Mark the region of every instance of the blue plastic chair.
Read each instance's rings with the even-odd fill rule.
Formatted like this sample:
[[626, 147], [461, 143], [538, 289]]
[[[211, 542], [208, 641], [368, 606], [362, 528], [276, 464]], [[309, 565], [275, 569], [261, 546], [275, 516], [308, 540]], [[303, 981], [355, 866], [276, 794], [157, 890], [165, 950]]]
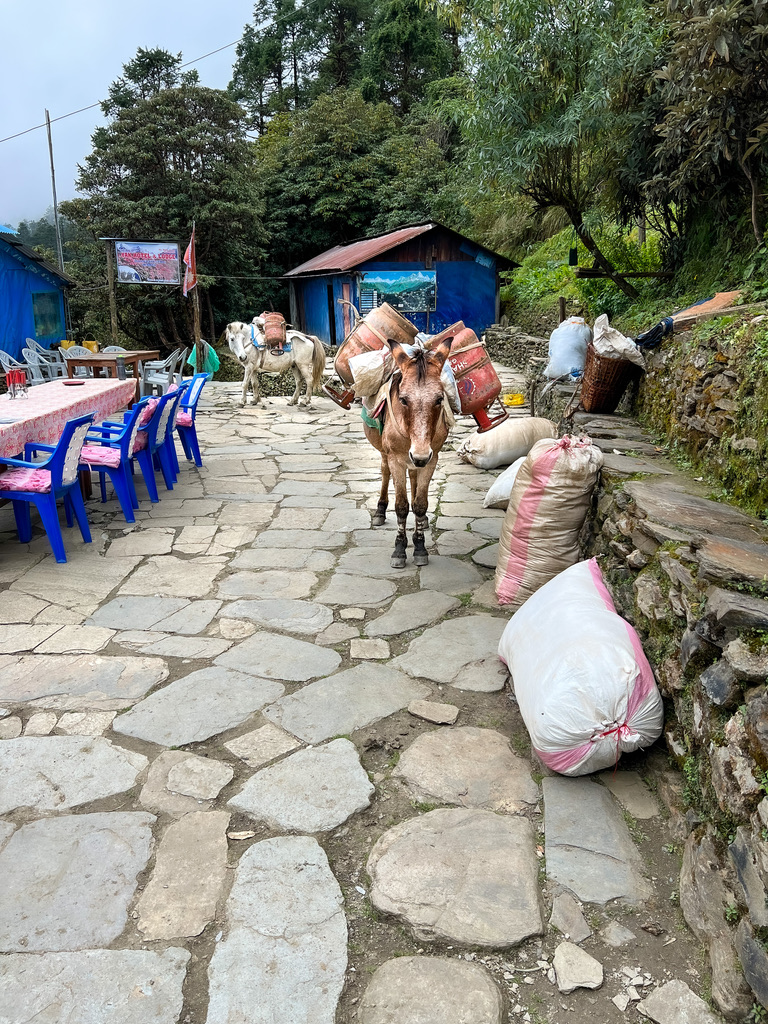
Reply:
[[[171, 408], [166, 426], [165, 441], [162, 454], [169, 470], [172, 485], [168, 486], [168, 479], [163, 472], [163, 478], [169, 490], [173, 490], [173, 485], [178, 478], [179, 470], [178, 459], [175, 440], [176, 422], [180, 405], [190, 385], [191, 381], [182, 381], [180, 385], [173, 385], [173, 389], [168, 392], [171, 396]], [[156, 468], [163, 469], [160, 449], [156, 458]]]
[[106, 502], [105, 476], [109, 477], [127, 522], [135, 523], [134, 509], [139, 507], [132, 475], [132, 460], [136, 452], [137, 443], [141, 444], [140, 423], [151, 400], [146, 398], [133, 406], [127, 414], [123, 424], [105, 422], [94, 426], [93, 431], [88, 434], [80, 457], [81, 469], [88, 469], [99, 474], [101, 501]]
[[[91, 535], [78, 478], [78, 468], [81, 450], [93, 418], [93, 413], [68, 421], [56, 446], [45, 445], [33, 442], [26, 444], [24, 451], [25, 459], [0, 458], [0, 464], [11, 467], [0, 478], [0, 499], [11, 500], [20, 542], [28, 543], [32, 537], [30, 505], [34, 504], [37, 508], [57, 562], [67, 563], [57, 508], [57, 499], [63, 498], [67, 525], [71, 527], [76, 518], [84, 542], [91, 543]], [[42, 462], [29, 461], [39, 452], [50, 452], [50, 457]]]
[[202, 463], [195, 422], [198, 402], [204, 385], [212, 376], [208, 373], [197, 373], [191, 379], [189, 388], [181, 402], [176, 420], [176, 427], [186, 459], [190, 461], [194, 460], [196, 466], [201, 467]]
[[[168, 421], [171, 410], [170, 405], [175, 396], [175, 392], [155, 398], [147, 396], [144, 417], [139, 417], [139, 432], [131, 460], [132, 465], [138, 463], [151, 501], [156, 504], [159, 500], [154, 469], [155, 456], [165, 443]], [[124, 422], [105, 421], [102, 426], [123, 428], [127, 419], [133, 414], [131, 410], [124, 415]], [[162, 456], [165, 460], [164, 478], [167, 486], [170, 475], [167, 456]], [[142, 418], [146, 418], [151, 409], [151, 414], [145, 423], [140, 422]], [[158, 456], [158, 463], [163, 470], [163, 460]]]

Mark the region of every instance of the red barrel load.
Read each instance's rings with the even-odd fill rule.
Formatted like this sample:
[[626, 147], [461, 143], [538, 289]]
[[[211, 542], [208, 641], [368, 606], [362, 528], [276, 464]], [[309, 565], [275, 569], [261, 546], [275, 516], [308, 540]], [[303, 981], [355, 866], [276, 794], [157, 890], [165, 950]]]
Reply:
[[502, 385], [484, 345], [472, 330], [459, 321], [432, 338], [429, 343], [431, 347], [445, 339], [453, 337], [450, 354], [448, 360], [455, 377], [462, 415], [473, 415], [477, 423], [479, 434], [488, 431], [508, 418], [508, 411], [499, 403], [500, 412], [491, 417], [489, 410], [501, 393]]
[[266, 345], [270, 348], [278, 348], [282, 349], [286, 342], [286, 321], [282, 314], [275, 312], [264, 312], [260, 315], [264, 323], [264, 332]]

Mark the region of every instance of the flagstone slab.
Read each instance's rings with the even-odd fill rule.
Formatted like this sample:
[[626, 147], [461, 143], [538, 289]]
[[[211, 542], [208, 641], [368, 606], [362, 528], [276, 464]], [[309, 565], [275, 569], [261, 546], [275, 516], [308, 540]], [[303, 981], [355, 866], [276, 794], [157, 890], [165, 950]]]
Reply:
[[333, 620], [333, 612], [324, 605], [308, 601], [279, 599], [281, 600], [239, 600], [225, 606], [224, 613], [229, 619], [244, 619], [259, 625], [301, 635], [315, 635], [330, 625]]
[[23, 952], [75, 950], [107, 946], [119, 937], [127, 922], [127, 910], [135, 890], [137, 874], [146, 867], [152, 848], [151, 826], [155, 821], [154, 816], [143, 812], [109, 812], [47, 818], [24, 825], [15, 831], [0, 855], [0, 952]]
[[217, 903], [227, 875], [227, 843], [226, 832], [231, 816], [225, 811], [199, 811], [186, 814], [167, 828], [158, 847], [153, 873], [137, 904], [138, 918], [137, 927], [147, 940], [169, 939], [199, 935], [215, 916]]
[[412, 641], [406, 652], [393, 661], [393, 667], [402, 669], [410, 675], [468, 688], [465, 684], [474, 682], [467, 671], [467, 667], [488, 657], [494, 665], [498, 663], [497, 650], [500, 638], [506, 625], [507, 620], [481, 613], [473, 615], [457, 617], [426, 629], [423, 634]]
[[341, 622], [333, 622], [324, 631], [316, 636], [315, 643], [327, 646], [333, 646], [351, 639], [359, 637], [359, 629], [347, 623]]
[[12, 1024], [111, 1024], [177, 1024], [183, 1007], [182, 988], [190, 955], [185, 949], [170, 948], [159, 952], [144, 950], [92, 950], [46, 954], [16, 953], [4, 957], [0, 969], [0, 986], [3, 992], [3, 1021]]
[[206, 629], [215, 616], [221, 606], [222, 601], [214, 600], [191, 601], [177, 611], [154, 623], [152, 629], [167, 633], [186, 635], [196, 635]]
[[108, 739], [39, 735], [19, 738], [0, 744], [0, 815], [20, 807], [29, 807], [39, 810], [65, 810], [132, 789], [140, 773], [147, 767], [148, 761], [143, 755], [114, 746]]
[[430, 554], [429, 564], [420, 569], [420, 588], [455, 596], [461, 594], [468, 593], [483, 582], [483, 578], [479, 572], [473, 565], [455, 558]]
[[305, 570], [294, 570], [276, 569], [258, 572], [242, 571], [226, 577], [219, 583], [218, 594], [225, 599], [242, 598], [257, 598], [262, 600], [281, 599], [300, 599], [308, 597], [318, 581], [318, 577], [312, 572]]
[[371, 578], [338, 571], [332, 575], [326, 587], [317, 594], [316, 599], [318, 603], [334, 606], [343, 606], [351, 603], [366, 608], [379, 607], [391, 600], [396, 591], [396, 584], [389, 579]]
[[490, 568], [495, 568], [497, 564], [499, 552], [499, 544], [497, 543], [479, 549], [472, 554], [472, 561], [479, 565]]
[[30, 702], [38, 706], [63, 710], [118, 710], [140, 699], [150, 689], [166, 678], [168, 670], [165, 662], [159, 658], [126, 656], [120, 657], [93, 655], [34, 655], [24, 656], [4, 665], [0, 677], [0, 701], [12, 703]]
[[227, 564], [226, 558], [205, 556], [192, 559], [183, 559], [173, 555], [151, 557], [121, 587], [119, 593], [125, 595], [172, 597], [203, 597], [210, 591], [216, 578]]
[[57, 629], [55, 633], [36, 647], [36, 653], [63, 654], [72, 654], [95, 653], [104, 648], [109, 642], [113, 636], [115, 631], [109, 628], [81, 625], [66, 625]]
[[270, 524], [270, 529], [290, 530], [294, 529], [315, 530], [322, 528], [329, 514], [329, 509], [321, 507], [313, 507], [311, 508], [281, 508]]
[[531, 777], [529, 764], [512, 752], [507, 738], [493, 730], [466, 726], [420, 734], [402, 755], [393, 775], [403, 780], [416, 802], [454, 804], [465, 807], [478, 807], [497, 812], [514, 813], [536, 804], [539, 798], [538, 787]]
[[164, 657], [212, 660], [227, 650], [231, 645], [230, 641], [217, 638], [181, 636], [170, 636], [161, 634], [161, 638], [146, 646], [141, 647], [142, 653]]
[[[403, 579], [414, 575], [418, 569], [409, 562], [405, 568], [393, 568], [390, 563], [391, 555], [394, 545], [396, 533], [392, 530], [390, 536], [390, 544], [374, 545], [350, 549], [342, 554], [338, 561], [338, 570], [344, 573], [374, 578]], [[377, 532], [370, 531], [373, 536], [378, 536]]]
[[464, 945], [488, 947], [510, 947], [544, 931], [538, 888], [538, 864], [533, 827], [526, 818], [501, 816], [487, 810], [463, 809], [438, 809], [400, 823], [383, 834], [372, 849], [366, 866], [372, 881], [370, 899], [378, 910], [405, 920], [419, 940], [444, 940]]
[[294, 682], [302, 682], [333, 672], [341, 662], [341, 656], [336, 652], [296, 638], [265, 632], [258, 632], [216, 659], [216, 665], [272, 679]]
[[[282, 479], [278, 488], [284, 495], [307, 495], [315, 497], [324, 496], [336, 497], [346, 491], [346, 485], [330, 482], [326, 483], [314, 481], [302, 481], [287, 479]], [[329, 461], [322, 456], [318, 456], [318, 463]]]
[[212, 806], [213, 801], [206, 801], [172, 792], [168, 787], [168, 778], [173, 768], [197, 756], [186, 751], [174, 750], [165, 750], [153, 761], [147, 774], [147, 779], [139, 794], [139, 804], [154, 813], [165, 813], [177, 819], [188, 813], [203, 810]]
[[283, 694], [284, 689], [280, 683], [231, 670], [221, 666], [213, 666], [192, 673], [155, 692], [136, 705], [131, 711], [117, 717], [113, 724], [113, 731], [168, 747], [198, 742], [239, 725], [250, 715]]
[[361, 529], [371, 528], [371, 514], [365, 509], [350, 508], [348, 509], [332, 510], [324, 525], [324, 530], [333, 530], [341, 532], [353, 531]]
[[42, 624], [38, 625], [18, 624], [0, 625], [0, 654], [17, 654], [31, 651], [55, 634], [61, 628], [57, 625]]
[[495, 518], [481, 518], [471, 521], [470, 528], [473, 533], [493, 540], [499, 539], [503, 522], [503, 516]]
[[284, 1020], [289, 1006], [291, 1019], [304, 1024], [334, 1024], [347, 965], [347, 930], [341, 890], [329, 867], [325, 853], [313, 837], [299, 836], [270, 839], [252, 845], [240, 859], [226, 909], [226, 937], [216, 946], [209, 968], [209, 995], [207, 1024], [231, 1024], [235, 1021], [263, 1024]]
[[92, 712], [67, 712], [59, 718], [56, 728], [61, 732], [67, 735], [88, 736], [101, 736], [111, 725], [116, 713], [112, 711], [94, 711]]
[[90, 614], [131, 574], [142, 559], [138, 557], [102, 558], [95, 545], [69, 549], [66, 571], [62, 573], [61, 568], [52, 555], [45, 558], [12, 584], [10, 589], [46, 600], [55, 597], [56, 604]]
[[172, 793], [207, 801], [215, 799], [219, 793], [234, 777], [234, 771], [231, 766], [215, 759], [193, 755], [174, 765], [169, 771], [166, 787]]
[[370, 663], [345, 670], [325, 679], [311, 683], [295, 693], [287, 695], [265, 709], [264, 714], [266, 718], [308, 743], [316, 743], [335, 736], [348, 735], [406, 707], [410, 701], [428, 696], [430, 690], [387, 665]]
[[0, 624], [7, 624], [18, 623], [29, 624], [36, 615], [48, 606], [48, 602], [34, 597], [6, 590], [0, 593]]
[[645, 901], [652, 893], [652, 886], [643, 874], [641, 857], [633, 842], [619, 807], [607, 789], [587, 779], [550, 777], [543, 780], [545, 815], [546, 864], [549, 877], [569, 889], [582, 900], [598, 903], [620, 898], [633, 902]]
[[57, 717], [55, 712], [43, 711], [37, 712], [30, 716], [24, 728], [24, 736], [48, 736], [56, 725]]
[[368, 623], [365, 634], [372, 637], [381, 636], [392, 636], [422, 627], [436, 621], [453, 609], [459, 606], [460, 602], [455, 597], [428, 590], [423, 590], [418, 593], [409, 594], [398, 597], [386, 612]]
[[87, 621], [86, 625], [104, 627], [121, 630], [151, 630], [155, 624], [189, 605], [189, 601], [185, 598], [137, 597], [119, 597], [110, 601], [97, 610]]
[[292, 754], [277, 764], [259, 771], [246, 782], [241, 791], [228, 801], [229, 806], [267, 824], [274, 829], [306, 833], [327, 831], [341, 824], [354, 814], [368, 806], [374, 788], [361, 764], [355, 746], [348, 739], [340, 738], [324, 745], [302, 750]]
[[292, 548], [305, 549], [329, 549], [341, 547], [346, 543], [346, 534], [319, 530], [283, 530], [270, 528], [259, 534], [253, 543], [253, 548], [273, 548], [288, 549]]
[[278, 757], [299, 747], [300, 743], [295, 737], [269, 722], [259, 728], [229, 741], [225, 746], [229, 751], [253, 768], [259, 768]]
[[323, 572], [333, 568], [336, 562], [336, 555], [332, 552], [321, 549], [300, 549], [280, 550], [276, 548], [252, 549], [239, 552], [231, 564], [233, 568], [254, 570], [261, 569], [306, 569], [316, 572]]
[[172, 529], [159, 528], [157, 529], [135, 530], [123, 536], [116, 537], [111, 541], [108, 551], [108, 558], [127, 556], [142, 556], [169, 554], [172, 548], [175, 534]]
[[417, 956], [403, 956], [386, 962], [376, 970], [361, 1000], [359, 1014], [361, 1024], [394, 1024], [398, 1022], [414, 1024], [501, 1024], [503, 1006], [501, 994], [489, 972], [478, 964], [468, 963], [452, 958]]

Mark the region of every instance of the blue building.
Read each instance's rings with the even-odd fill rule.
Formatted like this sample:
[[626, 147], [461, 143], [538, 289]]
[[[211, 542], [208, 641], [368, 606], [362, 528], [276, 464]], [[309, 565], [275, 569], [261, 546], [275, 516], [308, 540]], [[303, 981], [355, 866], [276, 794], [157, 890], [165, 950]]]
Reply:
[[21, 361], [27, 338], [33, 338], [46, 347], [65, 338], [65, 291], [75, 282], [21, 242], [16, 235], [0, 231], [0, 349]]
[[499, 272], [513, 269], [519, 265], [435, 221], [400, 228], [386, 234], [334, 247], [288, 272], [291, 322], [304, 332], [318, 336], [325, 344], [340, 345], [353, 326], [352, 304], [363, 316], [373, 307], [386, 301], [425, 333], [434, 334], [460, 320], [479, 335], [499, 317]]

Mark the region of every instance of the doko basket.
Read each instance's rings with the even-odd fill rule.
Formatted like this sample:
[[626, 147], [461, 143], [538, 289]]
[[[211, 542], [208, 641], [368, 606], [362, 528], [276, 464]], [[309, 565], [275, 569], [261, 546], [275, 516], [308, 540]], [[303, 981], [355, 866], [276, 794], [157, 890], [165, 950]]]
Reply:
[[581, 403], [585, 411], [592, 413], [613, 413], [621, 399], [632, 376], [634, 363], [625, 359], [611, 359], [599, 356], [591, 342], [587, 349], [581, 392]]

